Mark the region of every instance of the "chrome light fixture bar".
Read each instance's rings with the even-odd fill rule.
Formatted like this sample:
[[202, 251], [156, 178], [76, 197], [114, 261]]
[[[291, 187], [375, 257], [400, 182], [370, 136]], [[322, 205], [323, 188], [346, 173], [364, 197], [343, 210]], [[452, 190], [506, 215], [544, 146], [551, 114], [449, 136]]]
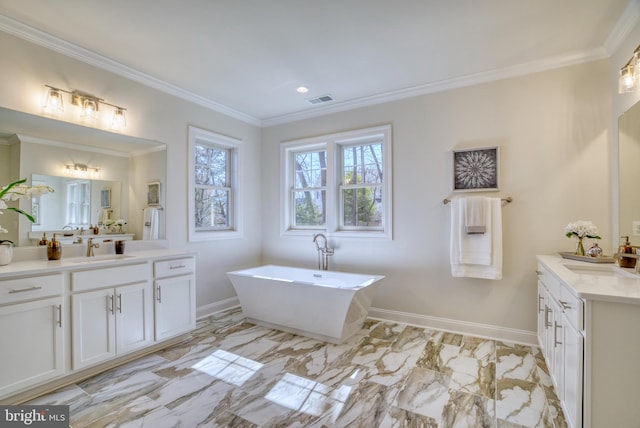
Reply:
[[631, 92], [640, 88], [640, 45], [634, 51], [633, 55], [625, 65], [621, 68], [619, 73], [618, 90], [619, 94]]
[[87, 93], [77, 90], [71, 91], [55, 87], [46, 84], [47, 91], [44, 108], [44, 111], [49, 114], [58, 115], [64, 113], [64, 102], [62, 94], [65, 93], [70, 95], [71, 104], [80, 107], [80, 118], [94, 120], [98, 118], [98, 112], [101, 104], [113, 108], [111, 127], [114, 129], [122, 129], [126, 128], [126, 119], [125, 114], [126, 108], [109, 103], [103, 99]]

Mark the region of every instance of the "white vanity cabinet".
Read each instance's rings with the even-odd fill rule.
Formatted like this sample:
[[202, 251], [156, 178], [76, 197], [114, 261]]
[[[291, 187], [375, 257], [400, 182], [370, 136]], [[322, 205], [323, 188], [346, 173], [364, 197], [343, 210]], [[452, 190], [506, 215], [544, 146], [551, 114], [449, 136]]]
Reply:
[[0, 397], [13, 392], [57, 378], [64, 374], [64, 360], [65, 322], [66, 306], [62, 297], [64, 282], [63, 274], [51, 274], [47, 275], [0, 280], [0, 362]]
[[0, 401], [4, 404], [17, 404], [31, 399], [46, 391], [61, 387], [75, 380], [96, 374], [129, 360], [161, 349], [180, 340], [182, 335], [195, 328], [195, 254], [174, 251], [164, 248], [128, 252], [124, 258], [100, 257], [87, 257], [63, 258], [57, 261], [30, 259], [16, 261], [0, 268]]
[[[640, 381], [639, 357], [640, 353], [640, 335], [637, 330], [640, 325], [640, 277], [611, 264], [605, 265], [563, 259], [557, 256], [538, 256], [538, 329], [539, 341], [566, 417], [571, 427], [597, 428], [602, 427], [640, 427], [640, 408], [638, 404]], [[549, 308], [545, 316], [545, 307]]]
[[74, 370], [84, 368], [150, 345], [153, 341], [153, 316], [152, 293], [148, 263], [71, 272], [72, 340], [72, 366]]
[[163, 340], [195, 329], [195, 257], [185, 257], [170, 260], [155, 261], [154, 266], [155, 340]]
[[583, 310], [584, 302], [575, 296], [568, 287], [552, 275], [550, 271], [542, 264], [538, 264], [538, 339], [552, 379], [556, 393], [561, 401], [565, 415], [571, 427], [582, 427], [582, 409], [583, 351], [584, 347], [583, 326]]

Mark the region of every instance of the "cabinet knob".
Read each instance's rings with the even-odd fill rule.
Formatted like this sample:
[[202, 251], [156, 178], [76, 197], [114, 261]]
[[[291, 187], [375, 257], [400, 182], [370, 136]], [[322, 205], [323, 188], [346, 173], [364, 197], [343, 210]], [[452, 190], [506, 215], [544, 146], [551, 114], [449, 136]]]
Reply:
[[569, 303], [565, 301], [559, 300], [559, 302], [564, 310], [565, 309], [570, 309], [572, 308], [570, 304]]

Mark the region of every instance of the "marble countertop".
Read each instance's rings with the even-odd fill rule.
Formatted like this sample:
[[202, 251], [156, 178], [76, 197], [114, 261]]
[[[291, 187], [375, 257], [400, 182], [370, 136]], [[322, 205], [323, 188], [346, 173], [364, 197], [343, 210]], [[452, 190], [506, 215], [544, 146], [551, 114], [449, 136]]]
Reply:
[[[104, 245], [102, 251], [96, 251], [95, 257], [87, 257], [77, 252], [71, 252], [70, 248], [63, 246], [63, 257], [59, 260], [47, 260], [43, 247], [36, 249], [37, 253], [30, 249], [35, 255], [16, 259], [9, 264], [0, 267], [0, 279], [26, 275], [40, 275], [73, 270], [82, 270], [92, 268], [113, 266], [138, 263], [154, 259], [169, 259], [175, 257], [196, 255], [194, 251], [176, 250], [160, 246], [142, 246], [125, 251], [124, 255], [116, 255], [112, 242], [110, 246]], [[65, 258], [65, 249], [71, 255]]]
[[621, 268], [613, 264], [604, 264], [584, 262], [569, 259], [565, 259], [558, 255], [537, 255], [538, 260], [548, 268], [560, 280], [571, 287], [577, 297], [587, 300], [597, 300], [623, 303], [640, 304], [640, 275], [636, 274], [634, 269]]

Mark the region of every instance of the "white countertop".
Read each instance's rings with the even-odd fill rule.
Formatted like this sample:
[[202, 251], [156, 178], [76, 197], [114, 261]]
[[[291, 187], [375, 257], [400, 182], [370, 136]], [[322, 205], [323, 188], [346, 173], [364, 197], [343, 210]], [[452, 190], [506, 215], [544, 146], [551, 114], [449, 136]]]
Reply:
[[[597, 300], [623, 303], [640, 304], [640, 275], [636, 274], [634, 269], [621, 268], [612, 263], [591, 263], [562, 258], [558, 255], [537, 255], [538, 260], [542, 263], [559, 279], [570, 286], [578, 297], [587, 300]], [[589, 274], [588, 269], [607, 269], [620, 274], [602, 275], [595, 272]], [[576, 272], [570, 268], [579, 269], [584, 267], [584, 272]]]
[[93, 257], [80, 256], [68, 257], [64, 257], [66, 247], [63, 246], [63, 257], [59, 260], [48, 260], [44, 257], [34, 259], [16, 260], [5, 266], [0, 266], [0, 279], [25, 275], [39, 275], [72, 270], [79, 270], [138, 263], [154, 259], [169, 259], [173, 257], [186, 256], [192, 256], [196, 254], [194, 251], [174, 250], [167, 248], [146, 248], [133, 251], [126, 251], [122, 256], [114, 254], [111, 245], [111, 251], [98, 253]]

